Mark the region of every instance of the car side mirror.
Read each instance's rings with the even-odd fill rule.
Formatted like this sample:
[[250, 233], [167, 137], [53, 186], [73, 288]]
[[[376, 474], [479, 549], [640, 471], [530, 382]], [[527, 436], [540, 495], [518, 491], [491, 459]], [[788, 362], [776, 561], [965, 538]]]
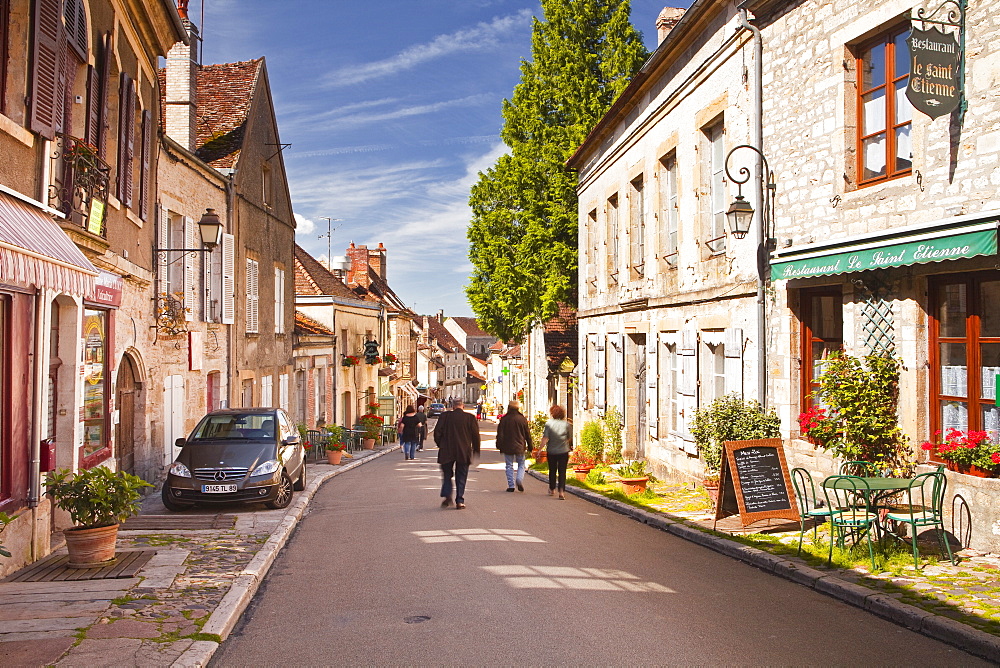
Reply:
[[184, 447], [186, 444], [186, 439], [182, 437], [181, 438], [177, 438], [175, 441], [175, 446], [178, 447]]
[[285, 445], [295, 445], [299, 443], [300, 439], [298, 435], [292, 435], [285, 438], [282, 442]]

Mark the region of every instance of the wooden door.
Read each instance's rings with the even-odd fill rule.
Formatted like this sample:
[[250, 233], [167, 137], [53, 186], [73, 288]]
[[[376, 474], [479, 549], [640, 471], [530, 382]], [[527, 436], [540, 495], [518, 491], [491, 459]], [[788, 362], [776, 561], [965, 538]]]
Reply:
[[117, 402], [119, 417], [116, 434], [118, 470], [121, 470], [135, 475], [135, 454], [134, 427], [136, 395], [137, 390], [135, 369], [133, 364], [128, 356], [124, 356], [118, 375], [117, 388]]

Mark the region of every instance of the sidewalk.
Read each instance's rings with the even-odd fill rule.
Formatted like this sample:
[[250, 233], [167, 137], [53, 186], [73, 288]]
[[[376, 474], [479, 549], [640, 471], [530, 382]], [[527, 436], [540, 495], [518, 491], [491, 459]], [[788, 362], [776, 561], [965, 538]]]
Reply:
[[[392, 444], [370, 451], [360, 451], [339, 467], [310, 462], [308, 488], [295, 494], [291, 505], [284, 510], [228, 505], [220, 510], [201, 508], [187, 515], [191, 517], [222, 515], [230, 529], [165, 530], [161, 529], [123, 530], [119, 532], [118, 549], [156, 549], [156, 554], [133, 578], [58, 582], [0, 583], [0, 663], [5, 666], [204, 666], [233, 628], [304, 512], [313, 494], [327, 480], [399, 448]], [[157, 516], [167, 514], [159, 503], [159, 493], [146, 498], [139, 517], [155, 525]]]

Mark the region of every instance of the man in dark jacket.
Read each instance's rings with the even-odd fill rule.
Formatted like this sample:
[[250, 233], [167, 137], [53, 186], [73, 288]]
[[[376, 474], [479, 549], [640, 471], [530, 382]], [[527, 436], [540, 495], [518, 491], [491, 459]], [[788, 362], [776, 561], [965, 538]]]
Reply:
[[[506, 492], [514, 492], [515, 486], [519, 491], [524, 492], [523, 482], [526, 466], [525, 458], [526, 450], [530, 452], [533, 447], [528, 421], [519, 410], [519, 403], [515, 400], [509, 403], [507, 411], [500, 420], [496, 434], [496, 446], [500, 452], [504, 454], [506, 474], [508, 486]], [[517, 461], [517, 470], [515, 477], [514, 465]]]
[[456, 510], [465, 509], [464, 494], [469, 468], [474, 456], [478, 456], [480, 451], [480, 437], [478, 423], [474, 416], [464, 411], [464, 402], [456, 399], [452, 404], [453, 410], [445, 412], [439, 417], [433, 433], [435, 442], [439, 449], [437, 460], [441, 468], [443, 480], [441, 494], [443, 498], [442, 507], [449, 507], [452, 502], [452, 477], [454, 481]]

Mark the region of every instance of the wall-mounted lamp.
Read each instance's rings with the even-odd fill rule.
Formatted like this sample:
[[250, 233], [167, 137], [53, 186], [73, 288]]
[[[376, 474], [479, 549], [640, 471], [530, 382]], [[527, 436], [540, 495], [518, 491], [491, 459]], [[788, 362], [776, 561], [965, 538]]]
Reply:
[[738, 145], [730, 151], [725, 160], [725, 168], [726, 176], [738, 186], [738, 194], [728, 209], [726, 214], [729, 220], [732, 234], [738, 239], [744, 239], [749, 231], [755, 211], [750, 203], [742, 195], [742, 185], [748, 182], [751, 176], [750, 170], [745, 167], [741, 167], [738, 172], [741, 178], [734, 177], [731, 173], [729, 167], [729, 160], [735, 152], [741, 149], [750, 149], [758, 155], [763, 163], [767, 191], [763, 202], [762, 221], [764, 238], [769, 238], [773, 210], [772, 206], [776, 188], [773, 172], [769, 170], [768, 163], [762, 151], [751, 145]]
[[[154, 251], [165, 265], [169, 265], [181, 258], [188, 253], [201, 252], [212, 252], [221, 242], [223, 227], [219, 216], [214, 209], [208, 208], [199, 221], [198, 226], [203, 248], [188, 249], [184, 248], [155, 248]], [[169, 251], [182, 254], [172, 260], [164, 262]]]

